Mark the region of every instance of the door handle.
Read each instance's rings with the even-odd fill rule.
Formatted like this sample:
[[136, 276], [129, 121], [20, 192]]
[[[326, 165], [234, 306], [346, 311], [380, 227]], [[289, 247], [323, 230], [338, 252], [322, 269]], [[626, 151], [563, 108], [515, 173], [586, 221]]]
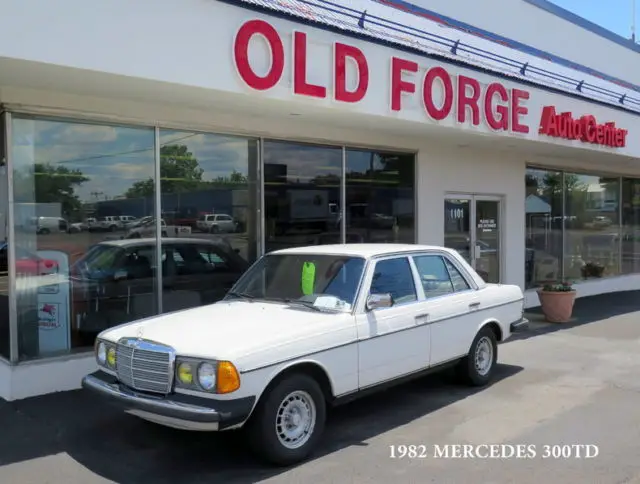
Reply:
[[421, 324], [428, 322], [429, 316], [429, 314], [428, 313], [425, 313], [415, 316], [415, 323], [416, 325]]
[[470, 309], [474, 309], [478, 308], [481, 304], [480, 302], [473, 302], [475, 303], [470, 303], [469, 306]]

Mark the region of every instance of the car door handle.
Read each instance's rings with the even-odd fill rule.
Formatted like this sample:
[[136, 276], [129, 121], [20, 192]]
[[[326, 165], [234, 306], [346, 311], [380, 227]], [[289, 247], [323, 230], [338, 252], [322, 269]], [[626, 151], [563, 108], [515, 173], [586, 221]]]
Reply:
[[429, 314], [428, 313], [425, 313], [415, 316], [415, 323], [416, 325], [421, 324], [428, 322], [429, 316]]
[[481, 304], [480, 302], [469, 303], [469, 309], [474, 309], [478, 308]]

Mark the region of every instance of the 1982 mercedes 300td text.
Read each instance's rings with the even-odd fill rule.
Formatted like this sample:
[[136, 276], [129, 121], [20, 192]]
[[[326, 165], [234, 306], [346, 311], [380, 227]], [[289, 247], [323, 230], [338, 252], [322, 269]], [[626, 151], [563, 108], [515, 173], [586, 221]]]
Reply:
[[487, 284], [456, 251], [438, 247], [394, 244], [352, 244], [293, 248], [269, 253], [257, 261], [239, 280], [223, 300], [215, 304], [154, 317], [102, 331], [96, 343], [96, 357], [100, 370], [83, 378], [83, 387], [99, 394], [134, 415], [159, 424], [183, 429], [214, 431], [244, 427], [254, 448], [270, 461], [284, 466], [306, 458], [318, 443], [325, 425], [327, 408], [375, 389], [454, 364], [470, 384], [480, 386], [491, 381], [497, 358], [498, 343], [508, 339], [513, 331], [525, 328], [523, 293], [518, 286]]

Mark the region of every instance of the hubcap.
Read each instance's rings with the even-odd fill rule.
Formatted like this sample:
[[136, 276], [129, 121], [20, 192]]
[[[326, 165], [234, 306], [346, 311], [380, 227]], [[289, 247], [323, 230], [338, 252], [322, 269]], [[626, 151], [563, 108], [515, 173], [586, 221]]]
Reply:
[[275, 425], [276, 433], [281, 444], [288, 449], [295, 449], [304, 445], [310, 438], [313, 433], [316, 421], [316, 406], [311, 396], [307, 393], [303, 391], [295, 391], [286, 396], [281, 403], [277, 412]]
[[491, 341], [488, 337], [484, 336], [477, 343], [475, 354], [475, 368], [479, 375], [484, 376], [488, 374], [493, 364], [493, 345]]

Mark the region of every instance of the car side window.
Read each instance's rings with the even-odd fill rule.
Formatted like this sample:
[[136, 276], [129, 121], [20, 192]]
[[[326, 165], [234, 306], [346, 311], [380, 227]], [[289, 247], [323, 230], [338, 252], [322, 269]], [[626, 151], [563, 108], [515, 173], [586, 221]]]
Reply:
[[453, 284], [454, 289], [456, 292], [470, 290], [471, 288], [468, 282], [457, 268], [452, 262], [445, 258], [445, 263], [450, 275], [451, 280]]
[[405, 257], [378, 261], [375, 266], [369, 294], [391, 294], [394, 304], [401, 304], [417, 300], [417, 294], [414, 282], [413, 274], [408, 259]]
[[423, 287], [426, 298], [432, 298], [449, 294], [454, 293], [454, 286], [450, 278], [443, 258], [437, 255], [414, 256], [414, 261]]

